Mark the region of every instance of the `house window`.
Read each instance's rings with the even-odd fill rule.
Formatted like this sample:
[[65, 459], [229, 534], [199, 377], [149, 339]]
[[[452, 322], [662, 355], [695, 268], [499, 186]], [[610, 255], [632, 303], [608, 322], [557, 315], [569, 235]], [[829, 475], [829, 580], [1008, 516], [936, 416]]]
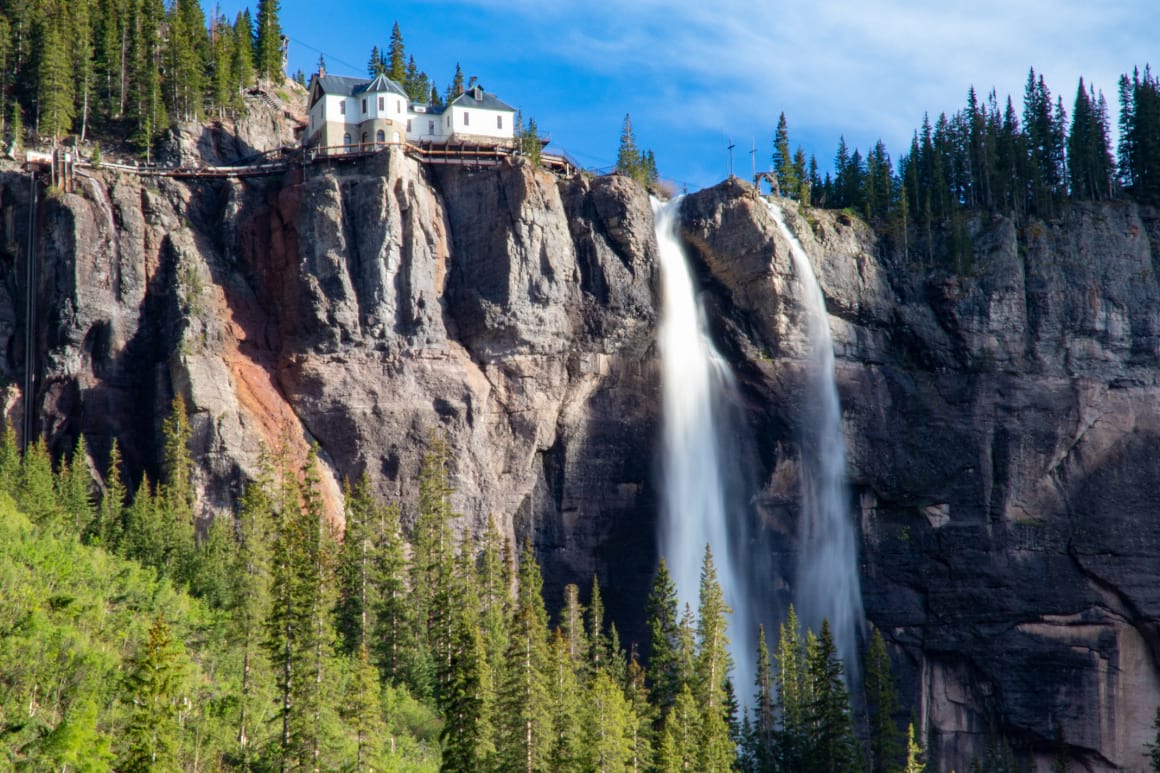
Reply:
[[397, 100], [397, 112], [401, 114], [403, 112], [401, 100]]
[[378, 98], [378, 108], [379, 112], [384, 110], [384, 106], [385, 98], [381, 96], [379, 97]]
[[379, 143], [385, 143], [385, 130], [379, 129], [376, 134], [376, 141]]
[[339, 115], [346, 115], [346, 105], [345, 101], [339, 102]]
[[412, 119], [408, 119], [407, 121], [407, 125], [406, 129], [409, 134], [412, 130]]
[[465, 126], [469, 125], [469, 114], [466, 110], [463, 115], [464, 117], [464, 124]]
[[367, 114], [367, 101], [364, 97], [361, 102], [362, 110], [363, 114]]
[[503, 126], [502, 115], [497, 115], [497, 129], [502, 130]]
[[350, 145], [351, 147], [352, 139], [351, 135], [349, 132], [344, 134], [343, 139], [343, 145], [349, 149]]
[[365, 132], [363, 132], [361, 138], [361, 144], [365, 146], [368, 142], [368, 134]]
[[434, 135], [435, 131], [434, 130], [435, 123], [432, 119], [430, 122], [429, 120], [429, 135]]

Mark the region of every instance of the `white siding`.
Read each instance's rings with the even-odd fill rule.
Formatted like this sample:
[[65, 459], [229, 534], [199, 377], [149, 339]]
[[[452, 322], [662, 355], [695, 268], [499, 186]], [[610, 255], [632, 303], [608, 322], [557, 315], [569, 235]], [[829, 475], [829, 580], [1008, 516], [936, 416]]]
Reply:
[[[510, 139], [514, 137], [514, 112], [490, 110], [471, 107], [470, 104], [457, 104], [448, 109], [452, 117], [452, 135], [467, 135], [489, 137], [501, 139]], [[497, 118], [502, 122], [502, 129], [497, 124]]]

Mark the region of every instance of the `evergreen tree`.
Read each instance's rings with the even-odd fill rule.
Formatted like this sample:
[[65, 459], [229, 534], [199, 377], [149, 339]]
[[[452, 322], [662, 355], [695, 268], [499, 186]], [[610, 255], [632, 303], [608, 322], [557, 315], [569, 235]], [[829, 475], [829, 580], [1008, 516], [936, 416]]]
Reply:
[[551, 701], [550, 713], [553, 723], [552, 733], [553, 739], [548, 768], [553, 772], [565, 773], [578, 772], [585, 769], [586, 753], [585, 721], [584, 710], [586, 695], [581, 683], [580, 672], [586, 670], [587, 665], [582, 659], [579, 663], [573, 659], [570, 646], [561, 629], [557, 628], [553, 635], [549, 649], [549, 693]]
[[479, 623], [480, 598], [470, 539], [465, 539], [457, 563], [449, 676], [442, 696], [444, 725], [440, 735], [443, 747], [442, 771], [466, 773], [486, 769], [493, 755], [491, 717], [492, 704], [486, 691], [489, 679], [487, 658]]
[[166, 86], [165, 92], [167, 109], [171, 117], [187, 121], [199, 120], [203, 111], [203, 100], [206, 89], [205, 76], [209, 59], [209, 44], [204, 15], [198, 0], [174, 0], [167, 15], [169, 32], [164, 39], [165, 52]]
[[777, 712], [780, 727], [777, 734], [777, 755], [781, 770], [803, 770], [806, 762], [806, 755], [809, 742], [807, 716], [811, 695], [800, 625], [792, 604], [788, 611], [786, 621], [781, 625], [776, 658], [777, 674], [775, 679]]
[[51, 458], [44, 438], [40, 437], [28, 445], [22, 461], [17, 501], [21, 508], [30, 515], [35, 523], [54, 529], [63, 527], [65, 514], [58, 496]]
[[24, 134], [22, 108], [18, 100], [12, 100], [11, 115], [8, 124], [7, 136], [9, 145], [9, 154], [15, 158], [23, 155], [24, 145]]
[[907, 733], [907, 756], [905, 769], [905, 773], [923, 773], [926, 769], [926, 765], [922, 749], [916, 741], [914, 725], [909, 723]]
[[227, 608], [231, 601], [231, 564], [236, 548], [233, 519], [228, 515], [219, 515], [214, 517], [207, 529], [204, 537], [198, 542], [194, 556], [192, 570], [189, 580], [191, 593], [204, 599], [212, 608], [221, 609]]
[[341, 718], [356, 731], [356, 757], [354, 771], [372, 770], [372, 762], [377, 756], [381, 728], [380, 713], [380, 689], [378, 672], [371, 663], [365, 644], [360, 643], [355, 657], [351, 659], [349, 687], [340, 711]]
[[335, 627], [341, 639], [341, 653], [354, 656], [361, 646], [367, 645], [368, 619], [371, 603], [369, 597], [373, 575], [374, 548], [378, 541], [373, 532], [372, 510], [373, 504], [368, 475], [365, 471], [353, 488], [348, 483], [344, 486], [345, 514], [345, 529], [336, 570], [338, 600], [335, 610]]
[[807, 723], [809, 734], [806, 770], [826, 773], [855, 772], [858, 766], [857, 749], [847, 692], [843, 675], [844, 669], [838, 657], [828, 620], [824, 620], [819, 634], [815, 637], [811, 632], [807, 634], [807, 672], [811, 700], [807, 708]]
[[791, 155], [786, 118], [783, 111], [779, 117], [774, 140], [773, 167], [778, 183], [781, 195], [789, 197], [796, 197], [800, 187], [795, 171]]
[[775, 744], [776, 736], [777, 722], [774, 677], [770, 655], [763, 626], [759, 626], [756, 683], [754, 706], [755, 715], [752, 730], [752, 755], [755, 769], [761, 773], [769, 773], [774, 770], [776, 748]]
[[231, 636], [241, 650], [242, 668], [236, 732], [238, 755], [244, 767], [248, 765], [253, 747], [253, 715], [256, 711], [255, 698], [263, 664], [258, 656], [260, 647], [265, 643], [265, 626], [270, 613], [271, 595], [271, 577], [274, 570], [271, 541], [275, 530], [275, 499], [273, 462], [264, 452], [261, 459], [259, 477], [247, 486], [241, 499], [238, 517], [238, 538], [230, 571], [232, 625]]
[[193, 569], [196, 510], [196, 496], [193, 486], [194, 461], [189, 449], [192, 434], [183, 397], [179, 393], [172, 401], [169, 414], [163, 423], [163, 475], [157, 505], [160, 511], [163, 547], [160, 567], [168, 576], [187, 582]]
[[707, 772], [729, 770], [736, 755], [726, 718], [726, 686], [732, 665], [728, 650], [727, 617], [731, 613], [719, 584], [710, 548], [707, 544], [701, 570], [697, 631], [697, 652], [694, 672], [693, 693], [703, 713], [698, 769]]
[[79, 537], [90, 531], [96, 518], [96, 513], [93, 501], [93, 482], [88, 465], [88, 455], [84, 435], [79, 437], [71, 462], [62, 458], [56, 479], [57, 498], [60, 503], [64, 514], [70, 522], [71, 532]]
[[235, 54], [235, 36], [232, 28], [223, 15], [213, 19], [210, 37], [210, 60], [211, 70], [209, 83], [210, 100], [219, 118], [234, 107], [235, 86], [233, 76], [233, 65]]
[[630, 769], [634, 751], [633, 730], [637, 723], [632, 711], [621, 689], [605, 671], [598, 671], [594, 678], [587, 703], [588, 717], [584, 724], [586, 731], [584, 746], [587, 752], [587, 764], [584, 769], [601, 773], [624, 773]]
[[371, 580], [373, 605], [371, 648], [373, 659], [386, 682], [396, 685], [411, 682], [415, 677], [415, 658], [412, 654], [420, 640], [416, 628], [407, 575], [409, 570], [400, 523], [400, 513], [397, 506], [375, 507], [374, 518], [379, 522], [376, 529], [378, 541], [374, 548]]
[[548, 670], [547, 619], [541, 595], [542, 577], [529, 541], [525, 543], [520, 557], [516, 604], [510, 621], [504, 685], [499, 701], [500, 745], [497, 751], [499, 766], [506, 771], [547, 771], [553, 740], [550, 709], [551, 703], [546, 675]]
[[455, 515], [451, 510], [450, 497], [453, 489], [449, 481], [450, 451], [442, 436], [434, 436], [431, 442], [431, 449], [424, 457], [420, 472], [419, 491], [419, 511], [414, 530], [411, 591], [412, 602], [423, 643], [421, 657], [426, 657], [430, 664], [430, 679], [417, 675], [412, 685], [420, 695], [430, 694], [440, 701], [440, 690], [449, 673], [451, 656], [452, 612], [450, 601], [453, 593], [454, 538], [450, 524]]
[[890, 659], [880, 631], [875, 627], [866, 657], [865, 686], [870, 731], [869, 740], [872, 773], [889, 773], [897, 769], [897, 762], [901, 752], [901, 739], [899, 730], [894, 718], [899, 708], [896, 690], [892, 676]]
[[182, 692], [185, 665], [180, 645], [173, 640], [170, 629], [159, 613], [141, 650], [127, 666], [128, 673], [125, 686], [125, 701], [130, 705], [130, 717], [123, 740], [125, 750], [119, 770], [135, 773], [178, 768], [176, 755], [180, 730], [177, 720], [178, 704]]
[[234, 25], [233, 57], [231, 65], [231, 79], [234, 91], [231, 104], [236, 109], [240, 109], [242, 105], [242, 93], [251, 86], [254, 78], [253, 39], [253, 29], [248, 11], [237, 15]]
[[451, 84], [448, 89], [447, 94], [447, 103], [464, 93], [465, 89], [464, 82], [464, 75], [459, 63], [457, 62]]
[[591, 589], [589, 605], [587, 612], [588, 626], [587, 634], [589, 649], [588, 665], [593, 673], [602, 668], [611, 668], [613, 658], [616, 654], [616, 648], [604, 632], [604, 608], [597, 577], [594, 574]]
[[152, 147], [158, 135], [168, 123], [161, 86], [162, 48], [158, 25], [164, 17], [164, 7], [161, 0], [142, 0], [134, 19], [135, 26], [129, 38], [130, 44], [129, 57], [132, 73], [125, 78], [129, 86], [128, 111], [135, 127], [134, 142], [145, 151], [147, 161], [151, 159]]
[[122, 476], [120, 451], [118, 441], [114, 438], [110, 452], [108, 469], [105, 476], [105, 489], [100, 501], [96, 516], [89, 531], [86, 535], [88, 541], [100, 544], [110, 551], [114, 549], [121, 537], [126, 491]]
[[680, 626], [676, 589], [667, 568], [667, 562], [661, 557], [645, 607], [645, 618], [649, 633], [649, 663], [650, 693], [653, 705], [657, 708], [657, 717], [659, 723], [673, 706], [682, 685], [679, 651]]
[[387, 74], [390, 79], [399, 84], [404, 84], [406, 77], [406, 56], [403, 37], [397, 20], [393, 26], [387, 54]]
[[685, 684], [681, 689], [671, 711], [666, 715], [657, 762], [657, 770], [661, 773], [677, 773], [699, 770], [702, 735], [702, 712], [698, 710], [697, 704], [689, 685]]
[[373, 46], [368, 60], [367, 67], [368, 77], [373, 78], [385, 72], [385, 66], [381, 55], [378, 46]]
[[1160, 773], [1160, 707], [1158, 707], [1155, 714], [1152, 725], [1155, 731], [1153, 741], [1146, 746], [1150, 766], [1153, 773]]
[[259, 0], [254, 61], [257, 77], [271, 84], [281, 84], [283, 75], [282, 33], [279, 20], [279, 0]]
[[41, 39], [38, 66], [38, 132], [51, 137], [55, 140], [70, 132], [74, 116], [73, 69], [66, 43], [67, 35], [67, 24], [63, 11], [42, 19]]

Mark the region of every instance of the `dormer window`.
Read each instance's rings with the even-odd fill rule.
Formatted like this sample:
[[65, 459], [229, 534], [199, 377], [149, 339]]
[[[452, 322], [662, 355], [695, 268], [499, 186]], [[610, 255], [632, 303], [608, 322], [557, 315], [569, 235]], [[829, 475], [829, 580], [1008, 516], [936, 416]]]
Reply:
[[378, 99], [378, 110], [383, 112], [384, 108], [385, 98], [381, 96]]

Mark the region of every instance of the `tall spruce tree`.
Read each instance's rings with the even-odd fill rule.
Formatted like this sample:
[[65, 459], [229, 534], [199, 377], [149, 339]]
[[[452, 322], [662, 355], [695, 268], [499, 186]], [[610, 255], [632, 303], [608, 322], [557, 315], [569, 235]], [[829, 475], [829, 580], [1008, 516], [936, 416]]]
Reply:
[[386, 64], [388, 77], [396, 83], [402, 85], [406, 79], [406, 64], [407, 60], [403, 38], [399, 24], [396, 20], [392, 29], [391, 37], [388, 48]]
[[177, 718], [185, 673], [185, 659], [179, 645], [173, 638], [168, 625], [162, 616], [158, 614], [140, 650], [127, 665], [124, 699], [129, 706], [130, 716], [122, 742], [124, 753], [118, 770], [139, 773], [178, 769], [177, 752], [181, 730]]
[[41, 21], [37, 83], [37, 95], [39, 122], [38, 131], [56, 140], [71, 130], [75, 110], [73, 87], [73, 64], [69, 54], [70, 48], [65, 44], [68, 37], [68, 25], [65, 13], [61, 10], [54, 14], [44, 17]]
[[682, 684], [679, 650], [680, 625], [676, 588], [667, 568], [667, 562], [661, 557], [645, 607], [645, 618], [649, 633], [649, 669], [651, 701], [657, 709], [658, 730], [664, 717], [673, 706]]
[[552, 729], [551, 704], [547, 678], [549, 655], [547, 640], [547, 616], [543, 606], [541, 574], [529, 541], [525, 542], [520, 558], [516, 602], [509, 626], [509, 643], [506, 660], [503, 690], [499, 698], [500, 745], [497, 751], [498, 762], [502, 770], [529, 773], [548, 771], [553, 738]]
[[736, 755], [736, 748], [731, 738], [726, 716], [726, 687], [732, 666], [727, 635], [727, 616], [731, 613], [718, 580], [710, 548], [706, 545], [701, 571], [697, 629], [697, 651], [694, 672], [693, 693], [702, 711], [701, 747], [698, 761], [699, 769], [707, 773], [729, 770]]
[[275, 85], [280, 84], [283, 77], [282, 33], [279, 18], [279, 0], [259, 0], [258, 5], [254, 64], [257, 76], [268, 84]]
[[848, 695], [844, 680], [844, 667], [839, 659], [828, 620], [824, 620], [819, 634], [815, 637], [811, 631], [807, 635], [806, 656], [810, 701], [806, 708], [809, 736], [805, 770], [809, 773], [855, 773], [858, 767], [857, 747]]
[[866, 654], [865, 687], [869, 728], [869, 746], [872, 773], [890, 773], [896, 770], [901, 752], [901, 734], [893, 716], [900, 709], [891, 669], [891, 664], [884, 640], [879, 629], [875, 628]]

